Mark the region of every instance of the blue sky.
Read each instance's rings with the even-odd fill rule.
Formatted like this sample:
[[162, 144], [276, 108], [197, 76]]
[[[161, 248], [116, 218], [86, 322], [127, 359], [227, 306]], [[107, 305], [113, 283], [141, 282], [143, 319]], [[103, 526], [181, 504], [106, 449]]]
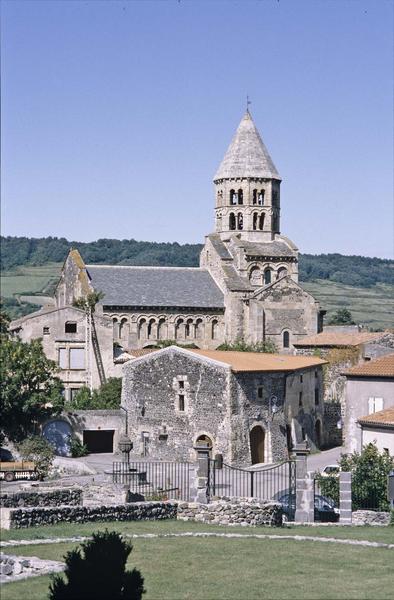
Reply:
[[393, 258], [393, 2], [384, 0], [242, 1], [66, 2], [2, 1], [2, 231], [4, 235], [63, 236], [71, 240], [88, 241], [103, 237], [199, 243], [213, 228], [213, 198], [212, 177], [245, 110], [246, 93], [251, 97], [251, 113], [282, 177], [282, 233], [293, 239], [304, 253], [336, 252]]

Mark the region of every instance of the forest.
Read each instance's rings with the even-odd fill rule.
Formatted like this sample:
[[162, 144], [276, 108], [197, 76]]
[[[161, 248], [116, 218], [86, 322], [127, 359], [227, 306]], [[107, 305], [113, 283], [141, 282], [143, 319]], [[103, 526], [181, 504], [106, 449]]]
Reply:
[[[78, 248], [86, 264], [93, 263], [127, 265], [168, 266], [199, 266], [199, 254], [202, 248], [202, 244], [189, 244], [149, 242], [130, 240], [101, 239], [91, 242], [80, 242], [54, 237], [37, 238], [1, 236], [1, 271], [9, 271], [21, 265], [41, 266], [50, 263], [59, 263], [63, 262], [70, 248]], [[356, 256], [348, 256], [334, 253], [317, 255], [300, 254], [299, 279], [304, 282], [320, 280], [329, 280], [338, 283], [367, 288], [379, 283], [394, 284], [394, 260]]]

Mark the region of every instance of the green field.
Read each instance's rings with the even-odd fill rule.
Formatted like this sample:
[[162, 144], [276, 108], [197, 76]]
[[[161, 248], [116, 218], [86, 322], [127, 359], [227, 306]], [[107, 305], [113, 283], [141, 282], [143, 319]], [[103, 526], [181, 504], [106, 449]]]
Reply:
[[[392, 566], [394, 551], [386, 548], [365, 547], [315, 541], [280, 540], [241, 538], [200, 538], [188, 537], [174, 538], [157, 537], [148, 539], [137, 538], [132, 541], [133, 547], [128, 567], [138, 567], [145, 580], [145, 600], [192, 600], [287, 599], [384, 599], [392, 597]], [[63, 530], [63, 535], [86, 534], [106, 527], [125, 533], [151, 533], [155, 534], [195, 532], [208, 532], [281, 535], [301, 535], [393, 542], [394, 528], [343, 527], [235, 528], [216, 527], [193, 523], [183, 523], [170, 520], [162, 522], [112, 523], [105, 524], [63, 525], [7, 533], [8, 536], [47, 538]], [[2, 589], [2, 600], [18, 600], [28, 594], [30, 600], [43, 600], [46, 596], [50, 578], [44, 576], [6, 585]], [[58, 543], [6, 548], [7, 553], [57, 560], [63, 560], [64, 554], [78, 544], [74, 543]]]
[[16, 296], [25, 295], [46, 294], [51, 295], [54, 286], [60, 275], [62, 264], [56, 263], [49, 263], [42, 266], [34, 266], [26, 265], [20, 266], [10, 271], [3, 271], [1, 275], [1, 296], [8, 298]]
[[[386, 284], [378, 284], [370, 288], [363, 288], [344, 285], [327, 280], [318, 280], [314, 282], [302, 283], [303, 287], [319, 301], [323, 309], [327, 310], [326, 323], [334, 312], [340, 308], [348, 308], [351, 312], [355, 322], [364, 324], [374, 329], [392, 328], [394, 324], [394, 285]], [[1, 294], [4, 298], [9, 298], [22, 296], [47, 295], [51, 294], [60, 275], [62, 263], [49, 263], [42, 266], [32, 266], [24, 265], [2, 273]], [[29, 298], [29, 302], [34, 302], [34, 298]]]

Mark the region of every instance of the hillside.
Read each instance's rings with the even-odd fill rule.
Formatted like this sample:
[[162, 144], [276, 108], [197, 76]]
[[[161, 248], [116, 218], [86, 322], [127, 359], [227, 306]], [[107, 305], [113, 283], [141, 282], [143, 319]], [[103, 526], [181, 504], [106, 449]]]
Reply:
[[[34, 310], [35, 295], [51, 295], [59, 275], [62, 263], [70, 247], [78, 248], [87, 263], [180, 266], [197, 266], [202, 245], [191, 244], [139, 242], [134, 240], [99, 240], [90, 243], [70, 242], [63, 238], [33, 238], [1, 237], [1, 261], [2, 271], [1, 294], [5, 307], [13, 318]], [[318, 255], [300, 254], [300, 280], [307, 291], [314, 295], [328, 313], [327, 317], [340, 308], [349, 308], [356, 322], [375, 328], [394, 327], [394, 260], [335, 254]]]

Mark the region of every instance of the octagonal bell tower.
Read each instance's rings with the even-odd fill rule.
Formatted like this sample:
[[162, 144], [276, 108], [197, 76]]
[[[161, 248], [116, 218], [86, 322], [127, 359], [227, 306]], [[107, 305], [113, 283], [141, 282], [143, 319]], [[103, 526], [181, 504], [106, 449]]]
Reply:
[[249, 110], [247, 110], [214, 177], [215, 195], [215, 229], [222, 239], [228, 239], [230, 235], [238, 234], [244, 240], [256, 242], [263, 242], [275, 240], [275, 234], [280, 234], [280, 188], [281, 178], [268, 152], [254, 123]]

